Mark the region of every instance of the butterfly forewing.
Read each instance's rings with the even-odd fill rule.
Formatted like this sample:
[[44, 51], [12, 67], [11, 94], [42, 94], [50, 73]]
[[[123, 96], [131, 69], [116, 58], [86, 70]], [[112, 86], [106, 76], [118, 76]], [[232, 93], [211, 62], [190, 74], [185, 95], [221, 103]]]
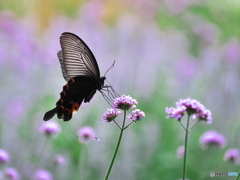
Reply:
[[61, 65], [62, 73], [65, 80], [68, 81], [70, 78], [67, 74], [65, 70], [64, 59], [63, 60], [63, 55], [62, 51], [59, 51], [57, 54], [59, 61]]
[[62, 68], [63, 67], [66, 74], [68, 78], [72, 78], [76, 76], [82, 75], [87, 76], [92, 76], [98, 79], [100, 78], [100, 74], [98, 66], [95, 58], [91, 51], [85, 43], [77, 36], [71, 33], [63, 33], [61, 37], [60, 36], [60, 41], [62, 49], [63, 59], [64, 59]]

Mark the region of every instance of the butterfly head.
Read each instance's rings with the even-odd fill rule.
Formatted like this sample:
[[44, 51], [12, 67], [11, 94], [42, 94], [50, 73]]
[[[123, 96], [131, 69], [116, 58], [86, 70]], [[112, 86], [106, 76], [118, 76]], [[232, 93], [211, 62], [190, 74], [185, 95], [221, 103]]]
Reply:
[[104, 76], [100, 78], [98, 84], [97, 85], [97, 89], [100, 91], [104, 86], [104, 84], [106, 77]]

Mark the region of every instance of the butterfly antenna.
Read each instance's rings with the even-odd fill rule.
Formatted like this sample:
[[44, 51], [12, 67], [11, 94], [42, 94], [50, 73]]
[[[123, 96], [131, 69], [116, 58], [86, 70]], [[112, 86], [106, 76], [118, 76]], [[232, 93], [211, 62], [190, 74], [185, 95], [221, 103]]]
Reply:
[[115, 61], [115, 59], [112, 65], [111, 65], [104, 75], [105, 78], [107, 73], [107, 72], [114, 67]]

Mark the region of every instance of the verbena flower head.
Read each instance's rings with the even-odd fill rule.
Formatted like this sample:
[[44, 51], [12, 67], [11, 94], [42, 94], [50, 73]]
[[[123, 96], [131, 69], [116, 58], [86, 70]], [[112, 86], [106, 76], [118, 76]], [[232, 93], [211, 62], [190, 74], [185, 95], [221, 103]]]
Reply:
[[123, 95], [115, 99], [114, 100], [114, 108], [123, 110], [127, 110], [132, 109], [136, 107], [136, 104], [138, 104], [137, 101], [128, 95], [129, 96]]
[[186, 113], [188, 113], [188, 115], [193, 115], [193, 116], [198, 118], [198, 120], [201, 120], [206, 121], [207, 125], [208, 124], [212, 123], [212, 115], [210, 111], [211, 110], [206, 109], [200, 102], [194, 99], [188, 98], [186, 99], [180, 99], [176, 104], [177, 107], [172, 107], [168, 108], [167, 107], [165, 112], [168, 114], [167, 118], [174, 118], [178, 120], [181, 120], [182, 116]]
[[0, 164], [2, 164], [8, 162], [9, 162], [10, 159], [8, 154], [5, 150], [1, 149], [0, 150]]
[[239, 150], [235, 148], [231, 149], [228, 149], [225, 154], [224, 156], [224, 160], [227, 161], [231, 161], [236, 164], [239, 163]]
[[83, 143], [87, 143], [90, 139], [96, 138], [95, 132], [94, 129], [88, 126], [85, 126], [78, 130], [77, 134], [79, 138], [79, 142]]
[[206, 108], [198, 101], [194, 99], [188, 98], [186, 99], [181, 99], [177, 102], [176, 103], [177, 107], [185, 107], [187, 112], [190, 112], [192, 114], [199, 112], [204, 109]]
[[34, 179], [35, 180], [53, 180], [52, 174], [48, 171], [43, 169], [38, 170], [35, 174]]
[[169, 115], [165, 118], [175, 118], [176, 120], [180, 120], [186, 111], [186, 107], [169, 107], [171, 108], [166, 108], [165, 112]]
[[203, 149], [207, 149], [210, 146], [214, 145], [218, 146], [222, 148], [226, 146], [226, 141], [225, 137], [221, 134], [217, 132], [213, 131], [208, 131], [204, 133], [200, 138], [200, 144], [201, 144]]
[[203, 110], [196, 114], [196, 115], [199, 119], [200, 120], [206, 121], [207, 124], [211, 124], [212, 122], [212, 115], [210, 111], [211, 110], [205, 109]]
[[40, 127], [40, 132], [49, 136], [51, 135], [58, 134], [61, 130], [61, 128], [59, 124], [55, 121], [47, 121], [43, 123]]
[[184, 155], [185, 150], [184, 146], [181, 146], [177, 148], [176, 158], [177, 157], [179, 159], [185, 156]]
[[59, 154], [55, 156], [54, 164], [57, 165], [55, 166], [61, 165], [65, 163], [65, 160], [63, 156]]
[[17, 170], [13, 168], [6, 168], [4, 171], [5, 175], [8, 180], [18, 180], [19, 179], [19, 175]]
[[112, 109], [107, 109], [107, 110], [103, 115], [103, 119], [102, 117], [103, 121], [104, 122], [108, 122], [109, 123], [113, 121], [121, 112], [121, 111], [111, 108]]
[[130, 113], [127, 117], [135, 122], [138, 121], [142, 120], [142, 117], [145, 117], [145, 113], [142, 111], [138, 109], [137, 109], [133, 111], [132, 110], [131, 115]]

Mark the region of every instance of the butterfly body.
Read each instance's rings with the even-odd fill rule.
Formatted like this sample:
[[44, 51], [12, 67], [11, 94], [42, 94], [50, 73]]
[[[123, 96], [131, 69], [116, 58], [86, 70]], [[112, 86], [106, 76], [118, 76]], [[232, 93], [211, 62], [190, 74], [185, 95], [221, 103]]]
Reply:
[[82, 102], [90, 102], [90, 101], [98, 89], [100, 92], [104, 85], [105, 77], [100, 77], [98, 65], [94, 56], [91, 51], [85, 43], [77, 36], [71, 33], [63, 33], [60, 38], [60, 42], [62, 50], [58, 52], [58, 57], [61, 65], [62, 71], [64, 77], [67, 82], [67, 84], [63, 86], [63, 90], [60, 94], [60, 98], [57, 102], [55, 108], [45, 113], [43, 120], [48, 120], [52, 118], [56, 114], [59, 119], [63, 119], [64, 121], [68, 121], [71, 119], [74, 112], [78, 111], [79, 108]]

